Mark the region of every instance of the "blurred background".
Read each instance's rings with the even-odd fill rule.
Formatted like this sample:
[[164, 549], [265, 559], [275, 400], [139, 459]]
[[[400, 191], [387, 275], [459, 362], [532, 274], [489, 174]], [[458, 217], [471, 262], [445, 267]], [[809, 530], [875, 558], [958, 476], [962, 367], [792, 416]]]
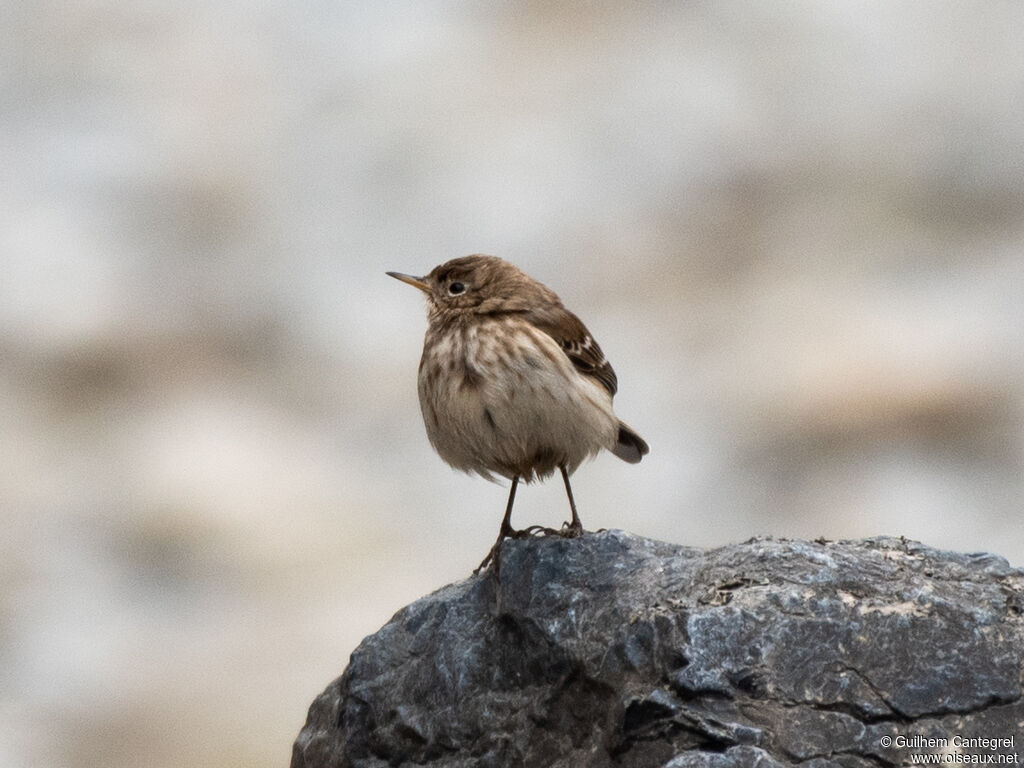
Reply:
[[[757, 536], [844, 538], [901, 534], [941, 548], [992, 551], [1024, 565], [1024, 253], [1024, 5], [1015, 2], [901, 3], [285, 3], [43, 0], [0, 8], [0, 766], [285, 766], [311, 700], [343, 669], [354, 646], [409, 601], [471, 573], [496, 536], [508, 488], [451, 471], [427, 445], [414, 384], [426, 319], [421, 295], [384, 275], [386, 269], [422, 274], [445, 259], [480, 251], [504, 256], [555, 289], [592, 330], [620, 375], [616, 408], [653, 446], [638, 467], [601, 455], [573, 480], [584, 523], [690, 545], [713, 546]], [[520, 490], [514, 523], [559, 525], [568, 512], [558, 480]]]

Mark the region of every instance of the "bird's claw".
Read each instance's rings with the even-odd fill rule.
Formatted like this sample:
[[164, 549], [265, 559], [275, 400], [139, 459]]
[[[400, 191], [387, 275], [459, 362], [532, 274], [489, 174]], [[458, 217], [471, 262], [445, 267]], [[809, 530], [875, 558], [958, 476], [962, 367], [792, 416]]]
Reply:
[[501, 535], [482, 562], [473, 570], [473, 575], [477, 575], [493, 563], [495, 572], [500, 569], [500, 547], [504, 539], [522, 539], [526, 538], [556, 536], [563, 538], [580, 538], [584, 532], [581, 524], [577, 521], [575, 525], [566, 520], [560, 529], [556, 529], [539, 525], [533, 525], [521, 530], [515, 530], [509, 529], [502, 531]]
[[584, 530], [578, 521], [574, 524], [564, 523], [560, 531], [557, 534], [565, 538], [578, 538], [583, 536]]

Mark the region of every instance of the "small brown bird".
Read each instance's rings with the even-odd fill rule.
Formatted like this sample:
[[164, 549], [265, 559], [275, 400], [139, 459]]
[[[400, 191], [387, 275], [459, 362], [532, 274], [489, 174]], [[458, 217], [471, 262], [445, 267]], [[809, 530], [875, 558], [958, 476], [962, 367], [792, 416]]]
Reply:
[[[425, 292], [428, 300], [428, 324], [418, 375], [419, 398], [428, 438], [437, 453], [451, 466], [493, 480], [495, 474], [511, 479], [511, 487], [498, 539], [475, 573], [492, 561], [497, 565], [501, 541], [507, 537], [520, 538], [538, 531], [572, 537], [583, 535], [568, 476], [585, 460], [605, 448], [629, 463], [637, 463], [650, 451], [644, 439], [614, 415], [611, 401], [617, 390], [617, 377], [598, 345], [580, 319], [567, 310], [554, 292], [506, 261], [493, 256], [473, 255], [447, 261], [422, 278], [395, 272], [386, 273]], [[573, 519], [559, 531], [534, 526], [518, 532], [510, 524], [517, 483], [543, 479], [557, 468], [561, 471]]]

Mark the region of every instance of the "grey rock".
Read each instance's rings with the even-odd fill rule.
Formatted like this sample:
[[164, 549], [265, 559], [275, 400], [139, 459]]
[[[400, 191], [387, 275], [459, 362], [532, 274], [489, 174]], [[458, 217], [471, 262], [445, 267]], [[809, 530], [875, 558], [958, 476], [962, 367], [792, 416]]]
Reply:
[[480, 766], [620, 766], [682, 768], [872, 766], [909, 764], [915, 754], [956, 751], [958, 738], [1014, 739], [1013, 744], [959, 749], [966, 754], [1024, 754], [1024, 701], [1021, 696], [1024, 655], [1024, 574], [993, 555], [942, 552], [905, 539], [881, 538], [850, 542], [755, 540], [708, 551], [647, 540], [616, 530], [569, 540], [553, 537], [507, 541], [499, 575], [489, 572], [443, 588], [403, 609], [355, 650], [346, 671], [315, 700], [293, 750], [292, 768], [367, 768], [427, 764], [441, 768]]

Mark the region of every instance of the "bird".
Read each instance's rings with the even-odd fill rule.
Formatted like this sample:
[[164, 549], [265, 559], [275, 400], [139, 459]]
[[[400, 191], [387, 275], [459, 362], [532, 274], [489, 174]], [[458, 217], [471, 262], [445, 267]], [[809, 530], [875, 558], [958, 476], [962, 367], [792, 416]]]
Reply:
[[[497, 541], [474, 572], [478, 573], [492, 563], [497, 572], [502, 540], [540, 534], [576, 538], [584, 533], [568, 477], [587, 459], [606, 449], [625, 462], [638, 463], [650, 448], [634, 429], [616, 417], [611, 404], [619, 384], [615, 372], [584, 323], [564, 306], [556, 293], [509, 262], [495, 256], [478, 254], [451, 259], [419, 277], [389, 270], [386, 274], [420, 290], [426, 295], [428, 322], [418, 373], [418, 395], [428, 440], [443, 460], [456, 469], [494, 480], [496, 475], [512, 481]], [[572, 517], [559, 531], [535, 525], [517, 532], [510, 523], [518, 483], [544, 480], [558, 469], [562, 476]]]

